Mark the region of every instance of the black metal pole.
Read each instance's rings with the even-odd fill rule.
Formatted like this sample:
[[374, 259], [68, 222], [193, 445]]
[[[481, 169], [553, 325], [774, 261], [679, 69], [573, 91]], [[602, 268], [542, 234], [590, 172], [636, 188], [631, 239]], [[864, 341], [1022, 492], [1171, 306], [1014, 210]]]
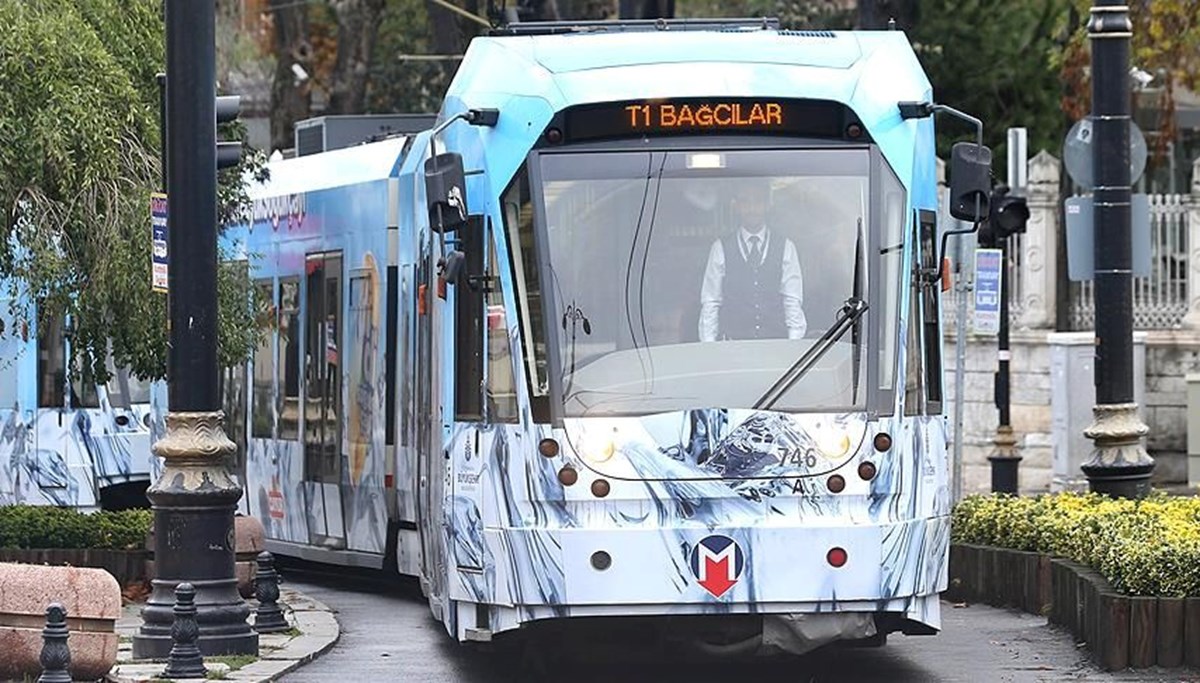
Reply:
[[160, 159], [161, 187], [163, 192], [167, 191], [168, 182], [167, 177], [167, 115], [166, 92], [166, 73], [157, 73], [156, 78], [159, 90], [159, 104], [160, 140]]
[[166, 658], [170, 652], [175, 587], [183, 581], [195, 586], [200, 651], [205, 655], [257, 654], [258, 636], [248, 625], [249, 608], [236, 590], [233, 516], [242, 491], [228, 471], [226, 460], [236, 447], [223, 433], [218, 390], [217, 343], [216, 251], [215, 4], [205, 0], [169, 0], [165, 3], [167, 71], [167, 172], [170, 231], [169, 305], [170, 345], [168, 360], [169, 408], [166, 436], [154, 445], [154, 452], [166, 460], [161, 478], [146, 491], [155, 513], [154, 530], [155, 576], [152, 595], [142, 613], [143, 623], [132, 644], [135, 658]]
[[1009, 237], [998, 240], [1001, 251], [1001, 281], [998, 344], [998, 369], [994, 376], [994, 401], [998, 411], [998, 426], [994, 441], [996, 452], [988, 458], [991, 464], [991, 490], [995, 493], [1018, 494], [1018, 465], [1022, 458], [1015, 452], [1016, 441], [1010, 422], [1010, 372], [1009, 321], [1010, 301]]
[[1139, 442], [1149, 429], [1138, 417], [1133, 388], [1131, 237], [1130, 100], [1129, 68], [1132, 27], [1124, 0], [1097, 0], [1091, 10], [1089, 32], [1092, 48], [1093, 153], [1094, 175], [1094, 233], [1096, 337], [1095, 370], [1096, 401], [1094, 422], [1084, 433], [1097, 444], [1091, 459], [1081, 467], [1092, 491], [1125, 497], [1142, 497], [1149, 492], [1149, 481], [1154, 463]]

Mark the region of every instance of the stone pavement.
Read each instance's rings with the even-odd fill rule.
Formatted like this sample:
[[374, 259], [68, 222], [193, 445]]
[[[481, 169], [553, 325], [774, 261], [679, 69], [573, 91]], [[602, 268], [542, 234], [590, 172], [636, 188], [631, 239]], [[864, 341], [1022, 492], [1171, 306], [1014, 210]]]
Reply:
[[[275, 680], [284, 674], [304, 665], [332, 648], [340, 636], [340, 629], [332, 610], [324, 604], [296, 591], [281, 586], [279, 603], [292, 630], [288, 632], [260, 635], [259, 656], [253, 659], [245, 657], [206, 658], [205, 665], [210, 671], [209, 678], [247, 683], [256, 683]], [[132, 659], [132, 638], [141, 624], [140, 614], [143, 604], [130, 604], [125, 607], [116, 627], [121, 639], [117, 664], [104, 680], [110, 683], [139, 683], [151, 681], [162, 683], [163, 679], [156, 679], [163, 671], [166, 663]], [[251, 625], [254, 619], [253, 610], [258, 604], [251, 599]]]

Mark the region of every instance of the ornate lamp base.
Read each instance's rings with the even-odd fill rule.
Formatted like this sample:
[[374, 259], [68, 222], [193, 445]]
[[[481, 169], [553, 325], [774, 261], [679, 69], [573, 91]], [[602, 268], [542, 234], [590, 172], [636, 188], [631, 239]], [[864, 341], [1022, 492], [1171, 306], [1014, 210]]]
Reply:
[[134, 658], [166, 659], [172, 649], [171, 628], [174, 621], [175, 587], [183, 581], [195, 587], [196, 622], [200, 625], [197, 645], [202, 655], [258, 654], [258, 634], [246, 623], [250, 610], [237, 591], [235, 573], [234, 511], [243, 491], [227, 470], [225, 463], [236, 447], [223, 433], [224, 412], [168, 413], [166, 436], [154, 445], [154, 452], [166, 461], [161, 478], [146, 491], [155, 512], [154, 542], [156, 577], [152, 582], [153, 592], [142, 612], [143, 624], [133, 641]]
[[1097, 444], [1090, 460], [1080, 467], [1088, 479], [1090, 491], [1112, 496], [1137, 499], [1145, 497], [1150, 491], [1150, 480], [1155, 464], [1142, 446], [1140, 440], [1150, 429], [1138, 416], [1136, 403], [1098, 405], [1093, 408], [1095, 420], [1084, 432], [1085, 436], [1093, 440]]

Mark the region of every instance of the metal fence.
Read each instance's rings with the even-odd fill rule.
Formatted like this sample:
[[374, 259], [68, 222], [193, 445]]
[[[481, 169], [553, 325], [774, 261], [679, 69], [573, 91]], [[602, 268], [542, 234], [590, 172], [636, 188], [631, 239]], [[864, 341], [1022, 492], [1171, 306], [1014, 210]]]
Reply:
[[[1148, 277], [1134, 277], [1133, 282], [1133, 312], [1135, 329], [1172, 329], [1180, 327], [1188, 306], [1187, 296], [1189, 263], [1188, 226], [1189, 195], [1150, 195], [1150, 273]], [[1071, 282], [1069, 322], [1073, 330], [1092, 330], [1095, 322], [1094, 282]]]

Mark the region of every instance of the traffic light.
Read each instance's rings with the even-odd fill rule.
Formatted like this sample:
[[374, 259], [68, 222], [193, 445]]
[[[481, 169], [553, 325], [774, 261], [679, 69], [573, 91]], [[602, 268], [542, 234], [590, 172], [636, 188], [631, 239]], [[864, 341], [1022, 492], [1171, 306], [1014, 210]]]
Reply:
[[1002, 240], [1025, 232], [1030, 214], [1025, 197], [1010, 195], [1008, 186], [1001, 185], [994, 188], [990, 205], [989, 223], [995, 239]]
[[978, 246], [985, 248], [997, 248], [1002, 241], [1016, 234], [1024, 233], [1030, 214], [1025, 197], [1009, 195], [1009, 188], [1004, 185], [998, 185], [991, 191], [989, 201], [989, 215], [987, 220], [981, 223], [977, 235]]
[[[230, 95], [216, 97], [215, 116], [215, 122], [218, 126], [223, 123], [228, 123], [236, 120], [240, 113], [240, 95]], [[242, 143], [238, 141], [218, 141], [216, 145], [216, 153], [217, 169], [231, 168], [239, 163], [242, 151]]]

